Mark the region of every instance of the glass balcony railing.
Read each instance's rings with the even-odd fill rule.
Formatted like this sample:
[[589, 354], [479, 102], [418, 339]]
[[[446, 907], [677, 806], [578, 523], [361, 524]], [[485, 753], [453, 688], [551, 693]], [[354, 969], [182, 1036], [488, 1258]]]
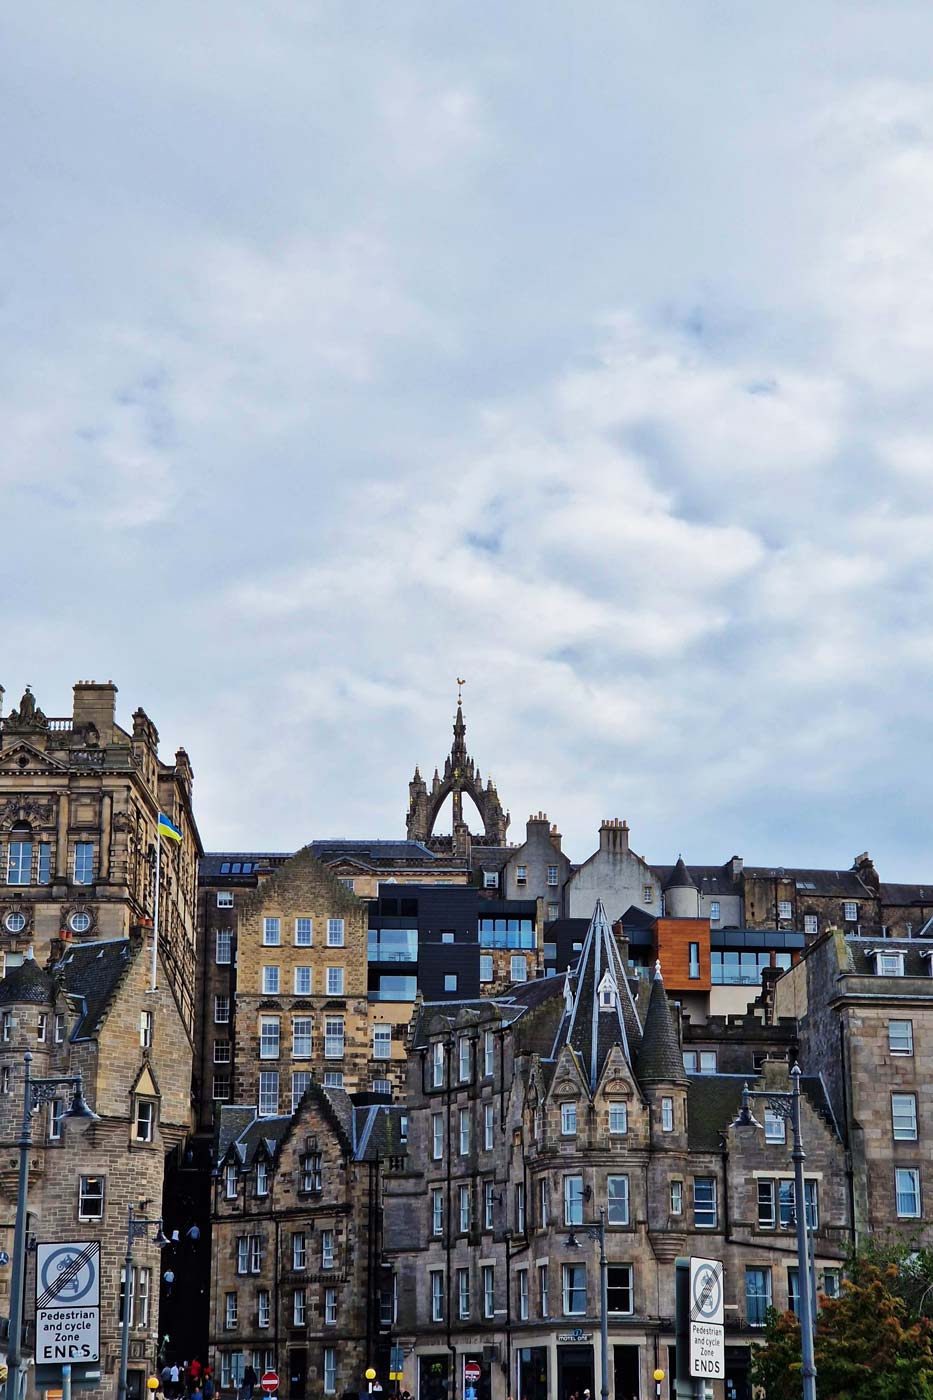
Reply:
[[405, 930], [384, 929], [368, 931], [368, 961], [373, 962], [405, 962], [416, 963], [418, 959], [418, 930]]

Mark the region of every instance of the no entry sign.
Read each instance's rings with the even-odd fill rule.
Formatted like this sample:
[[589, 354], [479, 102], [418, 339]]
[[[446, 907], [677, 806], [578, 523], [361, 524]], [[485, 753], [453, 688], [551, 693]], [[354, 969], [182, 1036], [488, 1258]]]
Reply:
[[277, 1372], [271, 1370], [263, 1373], [260, 1384], [263, 1392], [270, 1395], [278, 1391], [279, 1383], [279, 1377]]
[[475, 1384], [480, 1380], [481, 1374], [481, 1368], [479, 1363], [475, 1360], [467, 1360], [464, 1364], [464, 1377], [466, 1382]]

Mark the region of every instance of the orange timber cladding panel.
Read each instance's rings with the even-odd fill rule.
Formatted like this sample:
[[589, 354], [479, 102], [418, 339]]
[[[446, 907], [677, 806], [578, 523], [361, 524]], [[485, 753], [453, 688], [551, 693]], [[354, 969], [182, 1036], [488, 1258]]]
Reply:
[[[663, 978], [668, 992], [709, 991], [711, 986], [710, 951], [710, 926], [708, 920], [662, 917], [657, 920], [655, 956], [660, 959]], [[692, 942], [699, 944], [699, 978], [689, 978], [690, 966], [689, 946]]]

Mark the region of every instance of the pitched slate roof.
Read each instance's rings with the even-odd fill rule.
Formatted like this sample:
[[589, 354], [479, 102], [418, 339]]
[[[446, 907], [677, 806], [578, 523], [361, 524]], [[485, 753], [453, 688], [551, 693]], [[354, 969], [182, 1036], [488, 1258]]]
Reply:
[[635, 1069], [639, 1082], [644, 1084], [658, 1082], [688, 1084], [688, 1077], [684, 1068], [682, 1052], [662, 979], [659, 961], [656, 966], [648, 1007], [645, 1018], [643, 1035]]
[[933, 880], [925, 885], [891, 883], [881, 882], [880, 887], [880, 895], [882, 904], [900, 906], [913, 906], [926, 905], [933, 906]]
[[[689, 872], [694, 884], [702, 894], [713, 897], [722, 896], [742, 896], [741, 876], [737, 880], [733, 874], [733, 864], [731, 860], [721, 865], [713, 865], [690, 863]], [[674, 870], [675, 866], [652, 864], [651, 869], [661, 883], [662, 888], [666, 888], [668, 881]]]
[[39, 967], [31, 953], [25, 956], [21, 965], [13, 968], [0, 982], [0, 1003], [28, 1003], [42, 1005], [48, 1005], [54, 1001], [55, 983], [51, 975]]
[[102, 1025], [115, 993], [133, 961], [142, 949], [142, 943], [132, 943], [127, 938], [73, 944], [52, 971], [61, 973], [66, 994], [78, 1000], [81, 1017], [72, 1032], [71, 1040], [92, 1039]]
[[[691, 1150], [704, 1151], [719, 1151], [720, 1140], [740, 1111], [743, 1085], [760, 1090], [766, 1086], [763, 1079], [741, 1074], [729, 1075], [698, 1075], [689, 1077], [687, 1098], [688, 1108], [688, 1145]], [[801, 1080], [801, 1093], [812, 1108], [838, 1136], [837, 1129], [821, 1080], [816, 1076], [802, 1075]], [[752, 1110], [761, 1122], [761, 1111], [753, 1100]], [[804, 1145], [806, 1149], [806, 1132], [804, 1131]]]
[[763, 879], [768, 880], [781, 879], [792, 880], [795, 884], [798, 895], [829, 896], [856, 899], [875, 898], [875, 893], [862, 880], [855, 870], [825, 870], [813, 869], [752, 867], [746, 866], [744, 872], [746, 879]]
[[[583, 1067], [590, 1091], [594, 1092], [612, 1045], [620, 1044], [631, 1065], [641, 1037], [641, 1027], [629, 985], [627, 970], [601, 900], [597, 900], [576, 972], [566, 974], [566, 1007], [555, 1041], [554, 1056], [565, 1043], [574, 1051]], [[601, 1007], [599, 991], [607, 976], [614, 990], [611, 1005]]]

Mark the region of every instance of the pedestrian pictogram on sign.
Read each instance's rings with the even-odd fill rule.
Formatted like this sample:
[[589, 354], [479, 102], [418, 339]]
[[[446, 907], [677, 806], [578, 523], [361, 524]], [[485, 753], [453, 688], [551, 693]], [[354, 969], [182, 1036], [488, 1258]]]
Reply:
[[278, 1391], [279, 1383], [279, 1378], [277, 1372], [270, 1370], [263, 1373], [260, 1384], [263, 1392], [269, 1395], [273, 1394]]

